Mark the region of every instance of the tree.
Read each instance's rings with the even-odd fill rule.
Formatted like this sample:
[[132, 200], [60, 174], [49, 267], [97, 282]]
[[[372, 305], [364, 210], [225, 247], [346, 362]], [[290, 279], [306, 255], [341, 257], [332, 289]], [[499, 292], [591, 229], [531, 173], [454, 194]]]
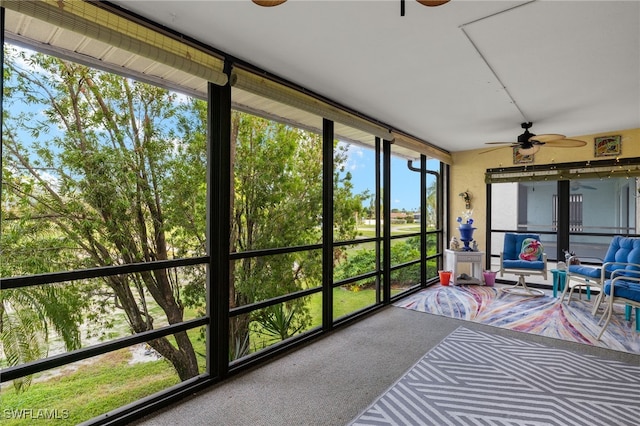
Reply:
[[437, 179], [430, 179], [430, 183], [427, 185], [426, 192], [426, 211], [422, 214], [426, 214], [427, 228], [431, 230], [437, 228], [438, 223], [437, 219], [438, 215], [437, 206], [438, 206], [437, 189]]
[[[49, 285], [29, 288], [5, 289], [0, 292], [0, 341], [7, 365], [14, 366], [43, 358], [48, 356], [50, 329], [55, 330], [62, 340], [67, 350], [80, 348], [80, 326], [82, 322], [81, 310], [87, 305], [79, 296], [79, 289], [74, 286]], [[61, 248], [59, 239], [55, 238], [47, 224], [26, 216], [20, 217], [15, 215], [18, 206], [11, 208], [14, 202], [19, 201], [3, 195], [2, 210], [3, 221], [0, 236], [0, 276], [18, 275], [22, 271], [30, 273], [44, 273], [52, 271], [52, 267], [65, 253]], [[18, 392], [26, 390], [31, 382], [31, 375], [13, 381], [14, 386]], [[7, 169], [2, 181], [7, 187], [14, 186], [13, 177]], [[48, 253], [46, 257], [32, 255], [38, 251]]]
[[[3, 290], [0, 294], [0, 342], [8, 365], [13, 366], [40, 359], [47, 356], [49, 347], [49, 327], [53, 328], [60, 335], [67, 350], [77, 349], [80, 345], [80, 331], [79, 327], [82, 319], [80, 312], [84, 301], [77, 299], [77, 292], [72, 289], [59, 286], [50, 285], [42, 288]], [[14, 386], [18, 392], [26, 390], [31, 382], [32, 375], [13, 380]]]
[[[194, 101], [180, 103], [177, 96], [163, 89], [45, 55], [6, 49], [5, 57], [7, 94], [21, 94], [7, 97], [7, 102], [22, 102], [17, 115], [5, 117], [3, 136], [4, 157], [3, 168], [23, 171], [22, 185], [5, 187], [5, 192], [21, 200], [20, 208], [23, 214], [48, 218], [56, 233], [73, 246], [74, 256], [65, 256], [63, 266], [72, 269], [107, 266], [169, 259], [174, 253], [185, 254], [199, 249], [204, 239], [191, 231], [204, 221], [190, 200], [197, 198], [204, 181], [204, 166], [185, 162], [182, 158], [204, 149], [200, 131], [185, 133], [185, 127], [202, 129], [204, 124], [193, 121], [189, 127], [183, 124], [193, 117]], [[155, 320], [147, 304], [151, 299], [161, 308], [169, 324], [183, 322], [184, 307], [180, 297], [182, 277], [166, 269], [105, 277], [102, 282], [110, 288], [119, 308], [125, 312], [132, 331], [137, 333], [153, 329]], [[185, 380], [198, 374], [198, 366], [192, 344], [185, 331], [174, 335], [177, 348], [165, 337], [148, 342], [154, 349], [171, 362], [181, 379]], [[201, 185], [176, 188], [175, 177], [190, 176]], [[28, 134], [34, 140], [25, 144], [21, 141]]]
[[[336, 280], [342, 280], [364, 274], [375, 270], [375, 265], [376, 253], [375, 249], [361, 249], [355, 251], [348, 256], [344, 256], [340, 263], [336, 265], [335, 276]], [[397, 241], [391, 247], [391, 263], [395, 265], [415, 260], [420, 257], [420, 237], [411, 237], [404, 241]], [[393, 284], [402, 284], [413, 281], [419, 271], [419, 265], [413, 265], [395, 271], [393, 275]], [[365, 281], [357, 281], [352, 287], [358, 290], [369, 287], [375, 284], [375, 277]]]
[[[322, 237], [322, 143], [320, 136], [280, 123], [245, 114], [234, 112], [232, 119], [233, 162], [234, 176], [233, 183], [231, 252], [242, 252], [260, 249], [299, 246], [321, 243]], [[243, 258], [235, 262], [232, 268], [230, 288], [230, 304], [232, 308], [284, 295], [306, 288], [312, 288], [321, 285], [322, 262], [320, 249], [269, 256]], [[243, 356], [250, 348], [249, 335], [251, 321], [255, 319], [257, 332], [284, 339], [307, 327], [311, 321], [305, 299], [298, 299], [245, 315], [235, 316], [231, 322], [231, 358]], [[355, 238], [357, 232], [356, 219], [366, 195], [354, 195], [350, 174], [341, 175], [347, 152], [334, 142], [335, 236], [340, 239]]]
[[[3, 170], [15, 170], [21, 179], [5, 192], [20, 201], [20, 214], [49, 220], [52, 234], [64, 240], [65, 255], [57, 262], [60, 269], [77, 269], [154, 261], [206, 253], [206, 102], [185, 99], [163, 89], [45, 55], [13, 51], [6, 55], [6, 89], [8, 102], [23, 102], [6, 117], [3, 133], [4, 157]], [[234, 166], [230, 252], [321, 243], [322, 199], [322, 151], [319, 135], [235, 111], [232, 117], [232, 161]], [[205, 271], [183, 268], [179, 271], [160, 270], [105, 277], [101, 281], [116, 301], [115, 307], [124, 311], [132, 331], [137, 333], [152, 329], [161, 318], [153, 316], [148, 304], [154, 303], [162, 309], [165, 323], [173, 324], [183, 321], [185, 304], [196, 306], [204, 304]], [[311, 251], [241, 259], [231, 267], [230, 302], [231, 308], [320, 285], [322, 266], [320, 249]], [[244, 355], [249, 348], [249, 327], [252, 321], [263, 325], [258, 329], [284, 339], [309, 326], [309, 314], [303, 298], [232, 319], [230, 328], [231, 358]], [[174, 334], [177, 347], [164, 337], [148, 343], [172, 363], [182, 381], [199, 373], [192, 344], [185, 332]], [[336, 211], [336, 223], [348, 222], [335, 232], [343, 238], [356, 235], [354, 218], [360, 212], [362, 196], [351, 195], [350, 176], [336, 177], [336, 204], [347, 207]], [[345, 160], [344, 152], [337, 149], [334, 158], [338, 169]]]

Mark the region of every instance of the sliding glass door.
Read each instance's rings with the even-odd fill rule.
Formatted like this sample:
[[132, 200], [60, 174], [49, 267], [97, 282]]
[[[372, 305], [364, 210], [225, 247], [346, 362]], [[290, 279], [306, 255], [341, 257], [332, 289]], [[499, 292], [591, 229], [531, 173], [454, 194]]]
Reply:
[[497, 258], [502, 249], [504, 234], [508, 232], [528, 232], [540, 234], [549, 261], [564, 261], [564, 250], [570, 251], [586, 261], [590, 258], [603, 258], [613, 235], [636, 235], [638, 219], [638, 178], [607, 173], [601, 177], [581, 179], [577, 177], [570, 180], [528, 180], [494, 183], [487, 186], [491, 201], [489, 207], [490, 227], [489, 237], [492, 257]]
[[603, 258], [611, 240], [611, 235], [628, 235], [637, 233], [637, 223], [638, 183], [637, 178], [628, 178], [610, 178], [573, 180], [569, 182], [569, 200], [564, 200], [565, 208], [569, 208], [569, 244], [570, 250], [580, 257], [592, 257]]

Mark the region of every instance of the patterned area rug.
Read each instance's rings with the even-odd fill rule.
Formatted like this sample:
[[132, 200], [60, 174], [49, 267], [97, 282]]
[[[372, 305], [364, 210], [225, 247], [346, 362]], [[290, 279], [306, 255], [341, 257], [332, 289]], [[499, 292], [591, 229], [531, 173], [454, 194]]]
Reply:
[[[605, 360], [589, 355], [582, 355], [542, 345], [475, 331], [460, 327], [430, 351], [389, 389], [351, 423], [352, 426], [375, 425], [529, 425], [638, 425], [638, 396], [640, 392], [640, 366]], [[581, 368], [567, 368], [568, 358]]]
[[547, 295], [540, 297], [526, 297], [501, 292], [498, 287], [474, 286], [447, 286], [435, 285], [419, 292], [394, 304], [399, 307], [466, 320], [499, 327], [602, 347], [636, 354], [640, 354], [640, 333], [635, 331], [635, 315], [631, 321], [625, 321], [624, 306], [617, 306], [610, 323], [600, 341], [595, 340], [602, 327], [598, 323], [602, 315], [602, 307], [595, 318], [591, 313], [592, 301], [587, 301], [584, 295], [579, 300], [575, 294], [569, 305], [559, 302], [560, 299]]

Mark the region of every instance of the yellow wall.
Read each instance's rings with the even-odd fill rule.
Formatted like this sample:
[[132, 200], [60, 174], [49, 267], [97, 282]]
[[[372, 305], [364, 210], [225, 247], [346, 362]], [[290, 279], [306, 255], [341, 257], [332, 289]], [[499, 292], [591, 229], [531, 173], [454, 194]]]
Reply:
[[[508, 148], [501, 149], [482, 154], [487, 148], [457, 152], [452, 153], [453, 161], [451, 168], [450, 195], [451, 205], [450, 219], [452, 235], [458, 237], [456, 218], [465, 210], [464, 200], [458, 194], [464, 191], [470, 192], [473, 197], [471, 202], [476, 229], [474, 236], [482, 252], [486, 246], [486, 186], [484, 181], [486, 169], [493, 168], [522, 166], [513, 164], [512, 149]], [[618, 158], [640, 157], [640, 128], [635, 129], [621, 130], [589, 135], [567, 137], [588, 142], [586, 146], [579, 148], [562, 148], [542, 147], [539, 152], [535, 154], [533, 165], [594, 160], [594, 138], [599, 136], [616, 135], [621, 135], [621, 154]], [[611, 159], [610, 157], [598, 158], [598, 160]]]

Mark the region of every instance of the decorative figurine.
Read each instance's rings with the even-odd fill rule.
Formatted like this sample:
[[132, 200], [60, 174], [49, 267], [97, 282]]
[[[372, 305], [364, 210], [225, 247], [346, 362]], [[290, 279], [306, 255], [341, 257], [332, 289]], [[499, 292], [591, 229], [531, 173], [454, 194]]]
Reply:
[[456, 251], [460, 250], [460, 244], [456, 237], [454, 236], [453, 236], [450, 242], [450, 249], [454, 251]]
[[463, 199], [465, 206], [466, 209], [469, 210], [471, 209], [471, 199], [472, 197], [469, 191], [468, 190], [459, 194]]
[[478, 250], [478, 246], [477, 241], [474, 240], [472, 244], [472, 251], [477, 252]]

